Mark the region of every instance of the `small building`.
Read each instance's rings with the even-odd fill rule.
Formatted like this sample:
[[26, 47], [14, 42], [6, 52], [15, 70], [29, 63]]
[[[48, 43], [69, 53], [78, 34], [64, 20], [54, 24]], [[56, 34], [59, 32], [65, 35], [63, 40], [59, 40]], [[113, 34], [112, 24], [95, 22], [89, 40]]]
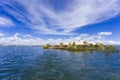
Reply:
[[84, 43], [79, 41], [76, 41], [75, 44], [78, 45], [84, 45]]

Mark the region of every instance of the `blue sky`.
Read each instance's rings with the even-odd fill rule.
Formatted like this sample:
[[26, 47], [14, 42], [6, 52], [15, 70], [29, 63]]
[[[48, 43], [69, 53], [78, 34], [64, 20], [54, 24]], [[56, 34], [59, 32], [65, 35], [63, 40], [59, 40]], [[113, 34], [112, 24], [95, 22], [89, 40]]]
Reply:
[[47, 43], [51, 43], [55, 44], [59, 42], [64, 42], [65, 44], [67, 40], [69, 42], [71, 41], [75, 41], [79, 40], [84, 41], [82, 40], [87, 40], [91, 42], [100, 42], [108, 44], [120, 44], [120, 35], [119, 37], [120, 31], [120, 1], [118, 0], [83, 0], [34, 0], [2, 0], [4, 1], [0, 1], [0, 44], [4, 44], [8, 45], [11, 44], [26, 45], [31, 44], [33, 45]]

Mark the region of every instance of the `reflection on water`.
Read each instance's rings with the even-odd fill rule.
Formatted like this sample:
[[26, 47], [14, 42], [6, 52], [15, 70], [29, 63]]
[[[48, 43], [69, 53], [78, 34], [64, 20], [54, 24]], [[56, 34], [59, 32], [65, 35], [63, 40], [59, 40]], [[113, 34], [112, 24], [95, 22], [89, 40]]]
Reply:
[[7, 47], [0, 47], [0, 80], [120, 80], [120, 54], [118, 53], [112, 53], [108, 54], [96, 52], [94, 53], [78, 53], [65, 51], [57, 50], [45, 50], [40, 47], [16, 47], [11, 46]]

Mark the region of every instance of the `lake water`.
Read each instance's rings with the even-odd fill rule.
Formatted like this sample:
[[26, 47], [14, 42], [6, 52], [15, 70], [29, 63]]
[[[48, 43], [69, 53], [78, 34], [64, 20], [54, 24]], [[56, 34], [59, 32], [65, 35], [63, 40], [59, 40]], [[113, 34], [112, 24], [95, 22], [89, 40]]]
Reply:
[[46, 50], [41, 48], [43, 47], [21, 47], [10, 46], [6, 47], [0, 47], [0, 80], [120, 80], [120, 53], [110, 53], [108, 54], [96, 52], [95, 53], [91, 53], [83, 52], [85, 53], [70, 52], [62, 50]]

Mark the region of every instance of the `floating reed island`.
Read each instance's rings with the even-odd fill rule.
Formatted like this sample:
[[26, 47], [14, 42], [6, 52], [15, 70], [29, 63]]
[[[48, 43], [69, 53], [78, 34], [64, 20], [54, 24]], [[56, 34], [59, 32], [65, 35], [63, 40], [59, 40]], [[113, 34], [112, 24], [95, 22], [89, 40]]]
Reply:
[[62, 50], [75, 51], [83, 51], [81, 52], [86, 51], [95, 51], [108, 52], [119, 52], [119, 50], [113, 45], [105, 45], [101, 43], [89, 43], [86, 41], [82, 41], [84, 42], [74, 42], [66, 44], [61, 43], [56, 45], [47, 44], [42, 47], [45, 49], [58, 49]]

